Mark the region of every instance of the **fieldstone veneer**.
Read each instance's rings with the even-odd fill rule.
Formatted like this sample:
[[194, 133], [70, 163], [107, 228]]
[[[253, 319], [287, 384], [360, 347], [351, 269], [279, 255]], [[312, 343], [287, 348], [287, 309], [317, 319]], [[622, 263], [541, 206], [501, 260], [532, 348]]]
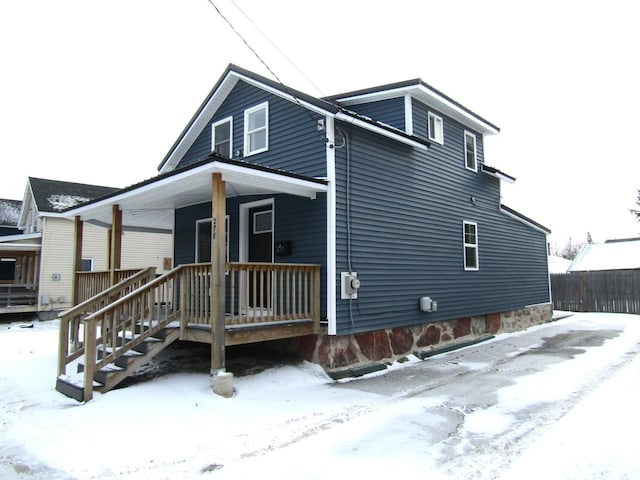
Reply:
[[348, 368], [352, 369], [378, 363], [390, 363], [400, 360], [412, 353], [423, 353], [431, 349], [438, 349], [469, 341], [489, 334], [508, 333], [526, 329], [531, 326], [552, 321], [552, 304], [541, 304], [514, 311], [490, 314], [484, 316], [460, 318], [455, 320], [443, 321], [407, 327], [400, 327], [367, 333], [341, 336], [315, 335], [300, 338], [298, 346], [301, 356], [305, 359], [319, 364], [329, 372]]

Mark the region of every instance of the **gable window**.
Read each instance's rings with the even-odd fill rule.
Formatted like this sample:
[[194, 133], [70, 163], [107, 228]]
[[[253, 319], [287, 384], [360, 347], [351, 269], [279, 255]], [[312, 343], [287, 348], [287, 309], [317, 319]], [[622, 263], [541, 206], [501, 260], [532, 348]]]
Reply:
[[244, 117], [244, 154], [246, 156], [262, 152], [268, 150], [268, 103], [267, 102], [245, 110]]
[[442, 118], [430, 112], [428, 114], [428, 131], [429, 139], [439, 144], [443, 144], [443, 122]]
[[212, 151], [231, 159], [233, 150], [232, 141], [232, 117], [229, 117], [212, 124]]
[[465, 153], [465, 164], [466, 168], [470, 170], [477, 171], [476, 146], [476, 136], [469, 132], [465, 131], [464, 135]]
[[476, 223], [464, 221], [463, 226], [464, 260], [464, 270], [479, 270], [478, 255], [478, 248], [477, 225]]
[[[205, 219], [196, 221], [196, 250], [195, 255], [196, 263], [207, 263], [211, 262], [211, 242], [212, 238], [211, 223], [211, 219]], [[228, 214], [225, 218], [225, 238], [226, 262], [229, 263], [229, 226], [230, 218]]]

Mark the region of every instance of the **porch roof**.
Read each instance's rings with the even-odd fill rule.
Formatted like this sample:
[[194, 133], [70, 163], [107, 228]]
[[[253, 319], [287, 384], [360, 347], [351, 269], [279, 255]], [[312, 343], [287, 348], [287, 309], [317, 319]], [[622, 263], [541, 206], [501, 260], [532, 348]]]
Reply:
[[173, 229], [174, 210], [212, 200], [212, 174], [221, 172], [226, 188], [226, 198], [247, 195], [282, 193], [313, 198], [319, 193], [327, 191], [327, 181], [237, 160], [228, 159], [212, 153], [204, 160], [133, 185], [105, 196], [64, 211], [61, 216], [71, 218], [78, 216], [84, 221], [109, 228], [112, 221], [112, 207], [117, 204], [123, 213], [123, 228], [131, 230], [140, 229], [150, 231], [169, 231]]

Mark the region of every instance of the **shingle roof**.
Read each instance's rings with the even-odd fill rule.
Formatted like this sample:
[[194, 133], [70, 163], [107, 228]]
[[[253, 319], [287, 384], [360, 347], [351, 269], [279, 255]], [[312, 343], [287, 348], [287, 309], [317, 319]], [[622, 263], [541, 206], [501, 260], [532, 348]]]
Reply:
[[58, 213], [66, 209], [80, 204], [112, 193], [120, 189], [109, 187], [85, 184], [29, 177], [29, 182], [37, 208], [40, 213]]
[[4, 226], [17, 227], [19, 219], [22, 203], [22, 201], [5, 199], [0, 199], [0, 226]]

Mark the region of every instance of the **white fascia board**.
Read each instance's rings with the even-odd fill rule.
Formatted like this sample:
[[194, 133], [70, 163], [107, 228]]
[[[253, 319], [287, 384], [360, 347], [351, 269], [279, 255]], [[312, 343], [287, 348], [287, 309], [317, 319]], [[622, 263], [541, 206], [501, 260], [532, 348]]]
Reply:
[[549, 232], [528, 221], [523, 218], [513, 214], [510, 212], [504, 209], [500, 205], [499, 209], [502, 213], [538, 231], [544, 233], [547, 237], [549, 234]]
[[20, 234], [12, 235], [0, 236], [0, 244], [4, 242], [13, 242], [27, 240], [40, 239], [43, 235], [40, 233], [30, 233], [28, 234]]
[[0, 243], [0, 251], [11, 252], [37, 251], [41, 250], [41, 244], [33, 244], [11, 243]]
[[193, 144], [208, 122], [239, 80], [282, 98], [301, 105], [305, 108], [321, 115], [325, 116], [331, 113], [292, 95], [264, 84], [258, 81], [234, 71], [230, 71], [190, 126], [187, 132], [171, 154], [159, 172], [161, 174], [172, 170], [183, 156]]
[[191, 124], [186, 132], [165, 163], [159, 171], [160, 174], [173, 170], [178, 163], [193, 144], [207, 124], [209, 120], [220, 106], [237, 83], [238, 77], [234, 72], [229, 72], [216, 91], [207, 102], [198, 115]]
[[335, 116], [336, 119], [347, 123], [350, 123], [359, 127], [394, 140], [422, 150], [427, 151], [428, 147], [424, 144], [410, 139], [398, 134], [396, 134], [389, 130], [374, 125], [347, 114], [339, 112]]
[[374, 92], [351, 97], [347, 97], [336, 99], [339, 103], [346, 106], [401, 97], [406, 95], [410, 95], [422, 101], [437, 110], [459, 121], [469, 127], [486, 135], [494, 135], [499, 133], [498, 129], [465, 110], [446, 98], [421, 84], [417, 84], [378, 92]]
[[423, 85], [417, 87], [418, 93], [418, 97], [422, 96], [425, 97], [425, 103], [432, 105], [437, 109], [460, 121], [464, 124], [469, 126], [486, 135], [494, 135], [499, 133], [498, 129], [460, 107], [446, 98]]

